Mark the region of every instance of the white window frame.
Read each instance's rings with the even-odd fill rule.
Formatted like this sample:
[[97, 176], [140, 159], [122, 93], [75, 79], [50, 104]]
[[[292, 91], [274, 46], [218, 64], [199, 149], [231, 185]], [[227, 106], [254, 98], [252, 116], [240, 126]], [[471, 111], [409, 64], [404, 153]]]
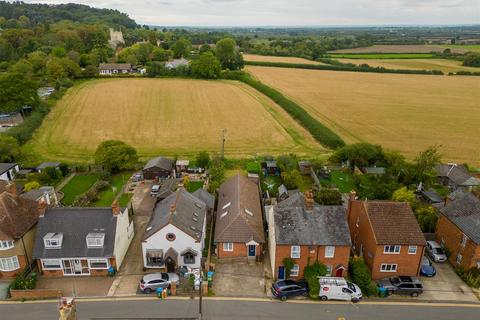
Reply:
[[[384, 254], [400, 254], [401, 249], [401, 245], [384, 245]], [[393, 252], [390, 251], [391, 248], [393, 248]]]
[[[383, 263], [385, 264], [381, 264], [380, 271], [380, 272], [384, 272], [391, 273], [397, 272], [398, 266], [399, 265], [395, 264]], [[390, 270], [388, 270], [388, 268], [390, 265]]]
[[325, 258], [333, 258], [335, 255], [335, 246], [326, 246], [325, 249]]
[[20, 265], [17, 256], [11, 256], [13, 257], [8, 257], [0, 258], [0, 271], [8, 272], [20, 269]]
[[413, 255], [417, 253], [417, 246], [408, 246], [408, 254], [409, 254]]
[[0, 250], [8, 250], [14, 247], [14, 241], [12, 240], [3, 240], [1, 241], [0, 242]]
[[87, 247], [90, 248], [100, 248], [104, 246], [104, 241], [105, 235], [101, 236], [91, 236], [87, 235], [86, 239]]
[[[108, 259], [103, 259], [99, 258], [101, 259], [88, 259], [88, 265], [89, 269], [100, 269], [105, 270], [103, 269], [108, 269], [110, 266]], [[106, 263], [106, 267], [92, 267], [92, 263], [100, 263], [98, 262], [105, 263]]]
[[[45, 270], [63, 270], [63, 263], [61, 259], [43, 259], [41, 260], [42, 264], [42, 269]], [[58, 262], [59, 267], [51, 267], [45, 266], [45, 262]]]
[[290, 271], [290, 277], [298, 277], [299, 275], [300, 268], [298, 264], [294, 264], [291, 270]]
[[223, 251], [228, 252], [232, 252], [234, 246], [232, 242], [226, 242], [224, 243], [223, 244]]
[[297, 245], [292, 245], [291, 248], [291, 258], [294, 259], [299, 259], [301, 255], [301, 247]]
[[462, 248], [464, 248], [466, 245], [468, 240], [468, 236], [464, 234], [462, 234], [462, 238], [461, 243]]

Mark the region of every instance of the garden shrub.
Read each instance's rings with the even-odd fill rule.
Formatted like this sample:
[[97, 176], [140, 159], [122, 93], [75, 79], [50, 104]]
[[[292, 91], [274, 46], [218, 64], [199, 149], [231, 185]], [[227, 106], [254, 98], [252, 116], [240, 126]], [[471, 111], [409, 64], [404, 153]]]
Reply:
[[352, 282], [358, 285], [362, 291], [363, 295], [368, 296], [375, 294], [376, 290], [376, 286], [372, 283], [371, 274], [370, 270], [364, 261], [363, 257], [356, 257], [349, 260], [349, 276]]
[[304, 277], [308, 284], [309, 288], [309, 293], [311, 298], [318, 298], [319, 290], [320, 290], [319, 277], [327, 275], [327, 267], [323, 264], [317, 261], [316, 260], [314, 264], [310, 264], [310, 259], [308, 259], [307, 265], [304, 269]]
[[295, 264], [293, 259], [289, 257], [287, 257], [283, 259], [282, 262], [285, 268], [285, 278], [289, 278], [291, 273], [291, 271], [294, 265]]

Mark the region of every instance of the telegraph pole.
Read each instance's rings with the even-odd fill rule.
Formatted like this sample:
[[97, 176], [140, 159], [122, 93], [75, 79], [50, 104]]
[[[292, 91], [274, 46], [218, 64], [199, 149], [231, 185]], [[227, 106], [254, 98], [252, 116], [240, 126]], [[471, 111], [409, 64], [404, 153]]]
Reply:
[[227, 130], [225, 129], [222, 130], [222, 134], [221, 151], [221, 159], [224, 159], [224, 150], [226, 138], [225, 138]]
[[[203, 277], [202, 273], [200, 273], [200, 280], [199, 297], [199, 320], [202, 320], [203, 317], [202, 312], [202, 289]], [[201, 271], [201, 269], [199, 270]]]

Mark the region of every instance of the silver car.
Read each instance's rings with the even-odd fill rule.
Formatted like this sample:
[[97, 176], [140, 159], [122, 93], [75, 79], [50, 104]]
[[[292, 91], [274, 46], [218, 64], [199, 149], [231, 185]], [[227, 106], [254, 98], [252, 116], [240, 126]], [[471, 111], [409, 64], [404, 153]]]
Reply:
[[444, 262], [448, 259], [447, 258], [446, 254], [443, 248], [435, 241], [427, 241], [426, 250], [427, 255], [435, 262]]
[[179, 284], [179, 276], [174, 273], [154, 273], [148, 274], [143, 276], [140, 282], [139, 286], [140, 290], [148, 294], [154, 291], [158, 288], [167, 288], [173, 283], [177, 285]]

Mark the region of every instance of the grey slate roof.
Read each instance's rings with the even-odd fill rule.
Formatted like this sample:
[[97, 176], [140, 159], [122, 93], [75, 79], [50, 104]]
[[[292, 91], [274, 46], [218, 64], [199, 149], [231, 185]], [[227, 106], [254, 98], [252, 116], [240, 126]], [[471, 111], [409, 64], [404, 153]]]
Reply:
[[274, 207], [275, 235], [277, 244], [284, 245], [321, 245], [344, 246], [351, 246], [351, 239], [346, 217], [346, 210], [344, 206], [322, 206], [315, 203], [312, 211], [306, 211], [303, 194], [297, 192]]
[[38, 189], [34, 189], [20, 195], [21, 197], [32, 200], [36, 201], [37, 200], [45, 194], [48, 194], [54, 192], [54, 187], [50, 186], [44, 186]]
[[147, 169], [155, 167], [159, 167], [160, 168], [168, 171], [172, 170], [173, 166], [174, 165], [173, 160], [163, 157], [155, 157], [157, 158], [150, 159], [147, 163], [143, 169]]
[[439, 203], [443, 202], [443, 199], [441, 197], [434, 189], [430, 188], [429, 190], [422, 190], [421, 192], [422, 196], [430, 201], [430, 202], [435, 203]]
[[367, 174], [376, 174], [378, 175], [385, 174], [386, 169], [383, 167], [364, 167], [363, 170], [364, 173]]
[[471, 193], [463, 192], [461, 193], [456, 193], [454, 200], [445, 206], [439, 209], [441, 213], [453, 223], [476, 244], [480, 244], [480, 200]]
[[180, 189], [163, 200], [157, 203], [154, 209], [154, 211], [142, 239], [145, 240], [160, 230], [166, 225], [171, 224], [175, 226], [197, 240], [201, 240], [206, 212], [206, 204], [202, 201], [183, 189]]
[[44, 168], [51, 167], [56, 167], [60, 166], [61, 163], [59, 162], [44, 162], [42, 163], [35, 169], [39, 170], [46, 169]]
[[0, 163], [0, 174], [2, 174], [13, 168], [18, 164], [14, 163]]
[[99, 70], [128, 70], [132, 69], [132, 68], [131, 64], [119, 63], [101, 63], [99, 66]]
[[[37, 259], [60, 258], [108, 258], [113, 257], [114, 251], [117, 218], [113, 215], [111, 207], [105, 208], [68, 208], [57, 208], [47, 209], [44, 216], [39, 218], [35, 243], [33, 257]], [[63, 240], [62, 247], [58, 249], [45, 249], [43, 239], [46, 233], [63, 233]], [[92, 232], [105, 233], [104, 244], [103, 248], [87, 248], [86, 239], [87, 234]]]
[[449, 164], [440, 164], [436, 166], [437, 176], [440, 177], [447, 177], [458, 186], [476, 186], [480, 185], [480, 181], [476, 178], [471, 175], [465, 165]]
[[206, 190], [202, 188], [200, 188], [198, 189], [192, 193], [195, 197], [203, 201], [207, 206], [207, 207], [209, 210], [214, 209], [215, 203], [215, 196], [211, 194]]

